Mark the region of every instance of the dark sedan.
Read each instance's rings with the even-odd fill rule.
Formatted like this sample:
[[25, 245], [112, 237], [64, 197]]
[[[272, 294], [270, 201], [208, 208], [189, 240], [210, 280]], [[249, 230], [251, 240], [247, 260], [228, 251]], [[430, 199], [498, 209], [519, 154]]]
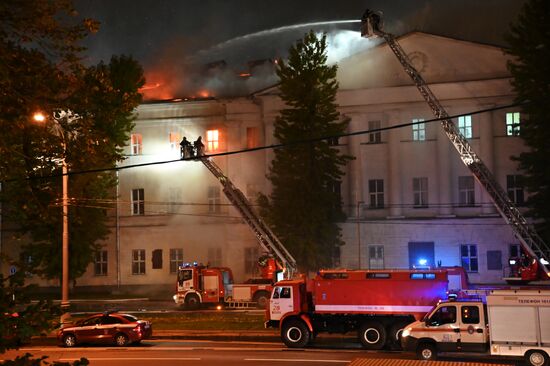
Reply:
[[75, 325], [68, 325], [60, 329], [57, 336], [65, 347], [72, 347], [78, 344], [87, 343], [113, 344], [119, 346], [125, 346], [131, 343], [138, 343], [144, 339], [150, 338], [152, 334], [152, 327], [150, 321], [140, 320], [133, 315], [117, 313], [104, 313], [95, 315], [79, 320]]

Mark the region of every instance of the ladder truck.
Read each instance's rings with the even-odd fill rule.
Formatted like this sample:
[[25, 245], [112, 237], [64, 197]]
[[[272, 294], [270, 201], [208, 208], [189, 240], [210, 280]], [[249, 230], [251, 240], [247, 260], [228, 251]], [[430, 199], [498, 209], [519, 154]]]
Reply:
[[521, 262], [517, 259], [510, 263], [515, 270], [510, 276], [504, 279], [509, 283], [523, 284], [537, 280], [550, 280], [550, 248], [528, 223], [500, 185], [487, 167], [474, 151], [468, 141], [460, 132], [418, 71], [413, 67], [410, 59], [392, 34], [383, 31], [383, 24], [381, 16], [375, 12], [367, 9], [361, 20], [361, 36], [367, 38], [374, 38], [379, 37], [384, 39], [403, 67], [431, 109], [436, 118], [441, 119], [441, 124], [447, 136], [458, 152], [462, 161], [469, 169], [476, 179], [489, 194], [497, 210], [512, 229], [516, 237], [520, 242], [523, 251], [527, 257], [526, 261]]

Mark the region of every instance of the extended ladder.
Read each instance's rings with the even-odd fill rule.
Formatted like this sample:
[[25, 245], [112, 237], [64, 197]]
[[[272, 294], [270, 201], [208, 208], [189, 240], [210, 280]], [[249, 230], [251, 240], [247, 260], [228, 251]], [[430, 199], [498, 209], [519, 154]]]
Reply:
[[471, 146], [452, 121], [446, 111], [432, 92], [420, 74], [412, 65], [410, 59], [398, 43], [394, 36], [381, 30], [381, 20], [378, 14], [367, 11], [362, 21], [361, 35], [366, 38], [377, 36], [384, 38], [406, 72], [411, 78], [432, 111], [436, 118], [442, 118], [441, 123], [447, 136], [458, 152], [463, 163], [467, 166], [478, 181], [485, 189], [492, 199], [497, 210], [513, 230], [516, 237], [520, 242], [525, 252], [538, 261], [539, 268], [550, 278], [550, 270], [548, 264], [550, 257], [550, 249], [542, 239], [531, 227], [486, 166], [473, 150]]
[[285, 270], [285, 278], [292, 278], [297, 271], [297, 266], [296, 261], [276, 236], [254, 210], [248, 200], [244, 195], [231, 181], [214, 162], [210, 157], [202, 155], [198, 157], [201, 161], [220, 182], [223, 187], [223, 191], [226, 196], [233, 205], [240, 213], [247, 224], [253, 231], [262, 248], [273, 255], [278, 260]]

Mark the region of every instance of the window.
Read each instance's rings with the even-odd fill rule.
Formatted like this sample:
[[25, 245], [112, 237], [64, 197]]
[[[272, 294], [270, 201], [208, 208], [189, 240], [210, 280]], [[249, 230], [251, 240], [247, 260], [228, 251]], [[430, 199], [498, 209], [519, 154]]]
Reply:
[[174, 248], [170, 249], [170, 273], [176, 273], [180, 264], [183, 263], [183, 249], [181, 248]]
[[447, 324], [451, 324], [456, 322], [456, 306], [442, 306], [431, 316], [429, 320], [431, 325], [437, 326]]
[[280, 298], [284, 298], [289, 299], [291, 298], [291, 288], [289, 287], [282, 287], [280, 293]]
[[478, 324], [480, 321], [479, 311], [479, 307], [477, 306], [462, 306], [461, 311], [461, 319], [463, 324]]
[[524, 205], [524, 192], [523, 175], [507, 175], [507, 192], [510, 199], [513, 202], [517, 205]]
[[337, 136], [335, 137], [331, 137], [326, 139], [328, 145], [331, 146], [339, 146], [339, 137]]
[[214, 266], [214, 267], [223, 265], [222, 264], [222, 252], [221, 248], [208, 248], [208, 262], [210, 266]]
[[458, 117], [458, 128], [460, 133], [466, 138], [472, 138], [472, 124], [471, 117], [472, 116], [468, 115], [466, 116], [462, 116]]
[[384, 247], [381, 245], [369, 245], [368, 247], [369, 265], [369, 269], [384, 269]]
[[471, 244], [467, 244], [465, 245], [461, 245], [461, 257], [462, 267], [468, 272], [478, 272], [478, 264], [477, 245]]
[[459, 204], [463, 206], [471, 206], [475, 204], [474, 180], [473, 176], [459, 176], [458, 179], [459, 201]]
[[423, 141], [426, 139], [425, 132], [425, 123], [419, 123], [425, 120], [423, 119], [414, 119], [412, 120], [413, 126], [412, 124], [413, 140], [416, 141]]
[[368, 136], [369, 136], [369, 143], [373, 143], [372, 144], [381, 142], [381, 131], [379, 130], [381, 127], [381, 123], [378, 119], [374, 121], [368, 121], [368, 130], [370, 131], [375, 130], [374, 132], [370, 132]]
[[138, 189], [132, 189], [131, 206], [132, 204], [132, 215], [144, 215], [144, 191], [143, 187]]
[[182, 203], [182, 192], [181, 188], [175, 187], [173, 187], [169, 188], [168, 208], [168, 212], [171, 213], [177, 213], [181, 210], [179, 210], [180, 206]]
[[247, 137], [247, 148], [255, 148], [259, 146], [259, 129], [256, 127], [247, 127], [246, 131]]
[[133, 250], [132, 253], [132, 274], [135, 275], [141, 275], [145, 274], [145, 250], [143, 249], [139, 249], [137, 250]]
[[425, 279], [430, 280], [434, 280], [436, 277], [435, 273], [411, 273], [410, 275], [410, 279], [417, 280], [421, 280]]
[[102, 250], [95, 253], [94, 270], [94, 275], [97, 276], [106, 276], [108, 272], [108, 253], [106, 250]]
[[244, 257], [245, 273], [250, 274], [255, 274], [257, 271], [258, 267], [257, 265], [259, 257], [259, 248], [255, 247], [247, 247], [249, 248], [244, 248]]
[[163, 262], [162, 259], [162, 249], [154, 249], [152, 253], [152, 269], [162, 269]]
[[384, 185], [382, 179], [374, 179], [369, 181], [369, 197], [370, 199], [369, 208], [373, 209], [380, 208], [384, 208]]
[[428, 207], [428, 177], [419, 177], [417, 178], [413, 178], [413, 188], [414, 206], [415, 208], [424, 207]]
[[179, 147], [180, 139], [180, 134], [176, 132], [170, 132], [169, 135], [170, 150], [173, 152], [179, 152], [180, 150], [180, 145]]
[[217, 186], [209, 186], [208, 189], [208, 212], [211, 213], [220, 213], [221, 211], [221, 207], [220, 188]]
[[495, 250], [493, 251], [487, 251], [487, 269], [490, 270], [502, 270], [502, 252], [499, 250]]
[[206, 147], [207, 151], [215, 151], [219, 149], [219, 131], [217, 130], [207, 130], [207, 143]]
[[514, 112], [510, 113], [506, 113], [506, 132], [507, 136], [519, 136], [520, 132], [520, 113], [518, 112]]
[[509, 256], [512, 258], [518, 258], [520, 257], [522, 253], [520, 248], [520, 244], [510, 244], [509, 247]]
[[140, 134], [131, 134], [131, 155], [141, 155], [142, 153], [142, 135]]

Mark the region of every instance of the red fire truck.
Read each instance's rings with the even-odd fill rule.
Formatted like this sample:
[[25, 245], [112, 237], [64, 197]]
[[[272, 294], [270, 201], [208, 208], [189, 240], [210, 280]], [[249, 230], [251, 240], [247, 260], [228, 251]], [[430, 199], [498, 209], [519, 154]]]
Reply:
[[226, 267], [208, 267], [196, 262], [182, 264], [178, 269], [176, 293], [173, 297], [175, 303], [191, 310], [208, 305], [225, 305], [235, 307], [245, 307], [256, 306], [262, 309], [266, 307], [277, 274], [281, 272], [277, 267], [275, 260], [268, 256], [262, 256], [258, 262], [261, 272], [261, 278], [252, 278], [241, 284], [234, 284], [232, 270]]
[[294, 348], [304, 347], [314, 340], [316, 335], [321, 332], [340, 333], [356, 331], [360, 341], [366, 349], [377, 350], [386, 347], [398, 347], [403, 327], [415, 320], [419, 320], [439, 301], [447, 298], [448, 282], [448, 270], [325, 270], [319, 272], [314, 279], [284, 280], [275, 284], [266, 313], [266, 327], [280, 328], [282, 341], [289, 347]]

